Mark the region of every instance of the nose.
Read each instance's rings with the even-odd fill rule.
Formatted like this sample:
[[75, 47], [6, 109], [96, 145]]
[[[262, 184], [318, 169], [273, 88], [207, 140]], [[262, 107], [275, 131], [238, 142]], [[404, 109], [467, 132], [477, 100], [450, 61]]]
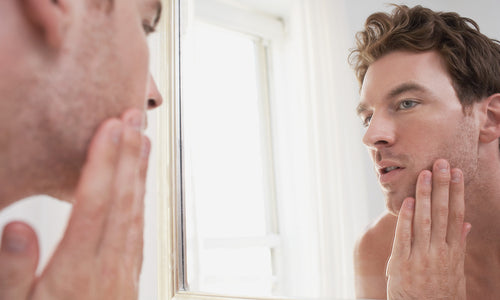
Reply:
[[154, 109], [158, 107], [163, 103], [163, 99], [151, 74], [152, 73], [149, 73], [148, 78], [148, 82], [147, 99], [147, 107], [149, 110]]
[[395, 131], [394, 124], [391, 120], [386, 117], [380, 115], [376, 117], [374, 114], [371, 118], [370, 123], [363, 137], [363, 143], [370, 149], [378, 149], [384, 147], [389, 147], [393, 145], [395, 141]]

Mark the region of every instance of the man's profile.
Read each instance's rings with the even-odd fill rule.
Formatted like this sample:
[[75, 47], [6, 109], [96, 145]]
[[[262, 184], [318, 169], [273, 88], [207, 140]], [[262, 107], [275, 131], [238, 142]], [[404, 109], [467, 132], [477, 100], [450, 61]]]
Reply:
[[368, 17], [364, 29], [357, 36], [357, 45], [350, 58], [361, 86], [360, 101], [357, 111], [366, 129], [363, 139], [373, 161], [380, 185], [385, 195], [388, 212], [360, 238], [355, 250], [356, 295], [360, 298], [390, 299], [496, 299], [500, 294], [499, 236], [500, 164], [500, 43], [481, 34], [475, 21], [450, 12], [437, 12], [418, 6], [412, 8], [402, 5], [395, 7], [392, 13], [375, 13]]
[[38, 257], [38, 243], [33, 228], [22, 222], [11, 222], [3, 229], [0, 253], [0, 299], [136, 299], [142, 260], [143, 199], [150, 142], [142, 133], [145, 123], [145, 111], [161, 105], [162, 100], [148, 71], [148, 51], [146, 37], [155, 27], [160, 17], [161, 2], [157, 0], [0, 0], [0, 126], [2, 130], [0, 137], [0, 210], [30, 195], [46, 194], [72, 203], [73, 207], [65, 234], [47, 266], [39, 276], [35, 275]]

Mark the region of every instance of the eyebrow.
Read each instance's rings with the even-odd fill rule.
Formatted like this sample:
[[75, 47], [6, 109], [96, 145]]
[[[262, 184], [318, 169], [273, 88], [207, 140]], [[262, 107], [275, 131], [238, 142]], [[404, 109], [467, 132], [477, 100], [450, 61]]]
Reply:
[[[406, 92], [412, 91], [421, 92], [428, 92], [428, 90], [424, 87], [416, 83], [412, 82], [407, 82], [399, 85], [394, 88], [387, 94], [387, 98], [394, 98]], [[368, 110], [368, 107], [363, 103], [361, 103], [357, 106], [356, 111], [357, 115], [359, 116], [363, 113]]]
[[423, 92], [427, 92], [427, 89], [420, 85], [416, 83], [412, 82], [408, 82], [397, 86], [391, 90], [388, 94], [388, 98], [393, 98], [398, 96], [406, 92], [410, 91]]
[[161, 16], [162, 10], [162, 5], [161, 1], [158, 0], [154, 5], [156, 6], [156, 13], [155, 17], [153, 21], [153, 26], [156, 27], [159, 22]]
[[364, 103], [360, 103], [360, 105], [359, 103], [356, 109], [356, 114], [359, 116], [363, 113], [368, 110], [368, 109]]

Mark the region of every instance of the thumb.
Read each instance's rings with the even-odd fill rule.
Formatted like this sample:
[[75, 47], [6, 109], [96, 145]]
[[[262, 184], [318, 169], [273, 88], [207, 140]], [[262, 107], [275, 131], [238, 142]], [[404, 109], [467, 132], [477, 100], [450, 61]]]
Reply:
[[22, 299], [26, 299], [30, 292], [31, 287], [35, 278], [35, 273], [37, 266], [39, 253], [37, 236], [32, 228], [23, 222], [15, 221], [6, 225], [3, 230], [2, 241], [0, 249], [0, 299], [10, 299], [15, 300]]

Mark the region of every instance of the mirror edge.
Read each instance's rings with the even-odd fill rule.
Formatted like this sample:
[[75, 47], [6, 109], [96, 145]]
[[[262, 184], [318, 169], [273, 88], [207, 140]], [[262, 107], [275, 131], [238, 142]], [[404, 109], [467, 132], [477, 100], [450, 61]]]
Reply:
[[160, 25], [159, 31], [161, 43], [162, 62], [164, 70], [161, 75], [165, 78], [158, 78], [166, 87], [161, 91], [165, 94], [166, 103], [160, 107], [158, 114], [156, 144], [158, 156], [157, 162], [158, 166], [157, 204], [158, 210], [157, 216], [158, 220], [158, 299], [173, 299], [181, 281], [178, 270], [182, 266], [179, 255], [182, 245], [178, 242], [180, 237], [177, 222], [180, 186], [178, 182], [180, 178], [179, 173], [180, 168], [179, 161], [179, 153], [177, 145], [180, 137], [179, 132], [179, 98], [180, 94], [179, 71], [179, 39], [178, 16], [178, 0], [161, 0], [163, 8], [163, 20]]

